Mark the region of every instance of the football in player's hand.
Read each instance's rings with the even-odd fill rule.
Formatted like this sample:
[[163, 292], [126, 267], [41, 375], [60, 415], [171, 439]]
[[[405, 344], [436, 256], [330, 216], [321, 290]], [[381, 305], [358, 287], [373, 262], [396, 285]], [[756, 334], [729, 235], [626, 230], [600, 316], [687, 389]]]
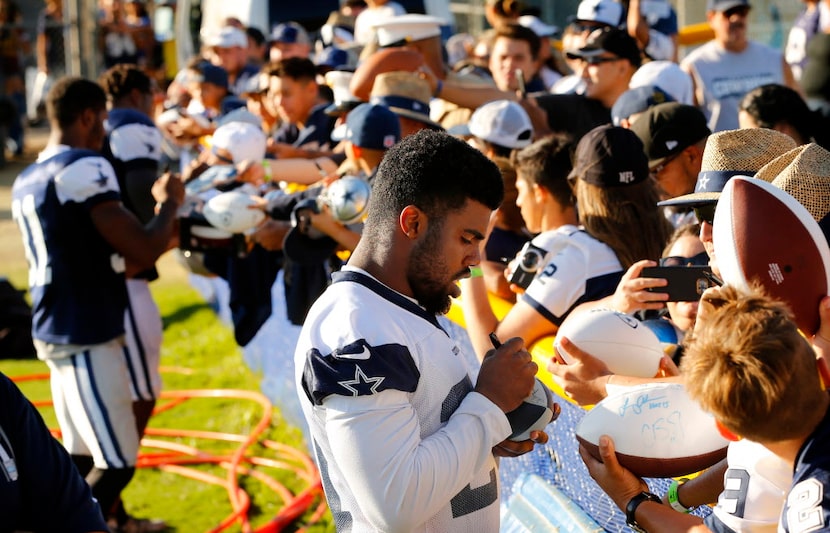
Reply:
[[256, 226], [263, 221], [266, 215], [261, 209], [256, 209], [257, 202], [251, 195], [240, 191], [230, 191], [216, 195], [207, 201], [203, 209], [203, 213], [208, 222], [215, 227], [233, 233], [241, 233]]
[[555, 410], [552, 393], [545, 384], [536, 378], [534, 388], [530, 396], [524, 399], [520, 406], [506, 414], [511, 426], [512, 432], [508, 439], [515, 441], [523, 441], [529, 439], [531, 431], [543, 431], [548, 424], [553, 420]]

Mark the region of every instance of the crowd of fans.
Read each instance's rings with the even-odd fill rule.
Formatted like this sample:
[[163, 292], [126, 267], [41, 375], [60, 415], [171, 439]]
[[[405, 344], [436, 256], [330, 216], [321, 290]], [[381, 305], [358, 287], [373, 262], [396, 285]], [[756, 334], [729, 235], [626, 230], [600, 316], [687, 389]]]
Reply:
[[[571, 313], [601, 305], [637, 315], [670, 331], [673, 344], [687, 346], [661, 365], [662, 379], [683, 382], [686, 369], [705, 380], [705, 357], [717, 336], [699, 323], [697, 302], [667, 302], [659, 280], [640, 276], [661, 257], [678, 265], [709, 264], [717, 275], [711, 216], [725, 183], [734, 175], [764, 175], [772, 182], [788, 172], [798, 175], [790, 195], [830, 178], [827, 126], [830, 115], [830, 8], [826, 1], [808, 1], [790, 33], [785, 53], [748, 38], [749, 0], [708, 0], [706, 14], [714, 39], [683, 55], [678, 48], [677, 14], [669, 0], [583, 0], [562, 31], [540, 19], [540, 12], [513, 0], [487, 0], [488, 30], [482, 35], [457, 34], [445, 40], [447, 20], [408, 12], [394, 1], [345, 0], [321, 28], [308, 29], [295, 22], [278, 23], [267, 35], [233, 17], [201, 33], [201, 51], [168, 82], [160, 73], [160, 58], [144, 2], [112, 0], [101, 7], [99, 42], [105, 71], [97, 82], [60, 76], [61, 2], [49, 2], [41, 16], [35, 44], [51, 132], [49, 146], [15, 184], [14, 211], [35, 269], [41, 254], [66, 246], [51, 219], [64, 209], [76, 224], [84, 226], [101, 273], [91, 277], [57, 265], [31, 278], [38, 357], [49, 362], [66, 445], [115, 531], [151, 531], [164, 526], [128, 516], [118, 496], [134, 471], [136, 449], [159, 392], [160, 318], [147, 286], [158, 275], [152, 264], [163, 250], [174, 247], [197, 285], [208, 279], [225, 287], [236, 340], [242, 347], [252, 340], [277, 305], [285, 305], [288, 321], [301, 326], [338, 271], [341, 279], [391, 285], [371, 267], [402, 263], [421, 316], [445, 313], [448, 296], [430, 285], [447, 265], [437, 254], [446, 243], [428, 241], [413, 250], [376, 215], [367, 224], [373, 242], [362, 241], [365, 213], [347, 179], [372, 185], [382, 208], [432, 186], [422, 172], [438, 172], [450, 191], [472, 167], [487, 175], [487, 190], [457, 193], [488, 211], [503, 186], [504, 197], [487, 229], [466, 229], [459, 246], [478, 250], [465, 257], [458, 288], [469, 340], [483, 366], [492, 355], [492, 333], [505, 340], [520, 336], [528, 346], [555, 333]], [[699, 478], [674, 488], [665, 505], [613, 459], [613, 442], [602, 442], [603, 464], [583, 454], [589, 473], [636, 527], [659, 532], [693, 527], [738, 531], [752, 522], [799, 532], [796, 498], [814, 484], [830, 483], [826, 460], [799, 452], [827, 427], [823, 410], [786, 435], [756, 430], [750, 410], [727, 416], [711, 389], [695, 386], [689, 391], [730, 428], [766, 446], [740, 454], [748, 439], [730, 445], [729, 458]], [[327, 434], [350, 435], [347, 422], [332, 430], [321, 413], [327, 402], [342, 417], [383, 409], [408, 409], [397, 395], [418, 383], [417, 370], [404, 377], [376, 361], [380, 348], [339, 336], [331, 354], [316, 353], [317, 344], [297, 351], [298, 391], [313, 432], [326, 491], [338, 527], [400, 523], [413, 530], [431, 521], [449, 529], [467, 527], [460, 522], [443, 515], [450, 502], [400, 495], [406, 512], [390, 523], [389, 509], [361, 508], [362, 492], [384, 485], [384, 472], [357, 472]], [[777, 321], [787, 311], [762, 296], [725, 289], [703, 296], [709, 325], [729, 327], [720, 315], [741, 313], [761, 325], [747, 343], [785, 336], [788, 358], [824, 353], [830, 314], [810, 347]], [[0, 80], [18, 112], [9, 133], [16, 151], [23, 148], [22, 64], [17, 59], [25, 44], [12, 0], [0, 0]], [[607, 396], [607, 384], [633, 384], [638, 379], [612, 375], [604, 365], [565, 341], [578, 355], [572, 365], [553, 360], [548, 368], [572, 401], [588, 406]], [[230, 190], [245, 192], [265, 215], [263, 222], [238, 235], [212, 226], [203, 215], [206, 201]], [[374, 352], [372, 370], [390, 375], [368, 377], [352, 367], [355, 395], [377, 395], [377, 403], [340, 404], [336, 367], [328, 358]], [[94, 333], [64, 316], [85, 307], [85, 283], [101, 288], [104, 279], [113, 295]], [[442, 198], [427, 210], [400, 210], [400, 222], [419, 240], [442, 205], [449, 221], [473, 215]], [[94, 379], [69, 388], [80, 373], [77, 358], [123, 385], [99, 394]], [[501, 435], [504, 406], [487, 385], [488, 397], [487, 439]], [[781, 456], [787, 485], [777, 485], [753, 465]], [[95, 404], [123, 418], [113, 434], [111, 424], [79, 407], [95, 392]], [[522, 455], [548, 439], [535, 434], [533, 442], [500, 447], [499, 455]], [[747, 472], [738, 506], [725, 483], [738, 469]], [[705, 518], [675, 512], [717, 501], [713, 514]], [[780, 387], [819, 387], [806, 370]], [[769, 391], [768, 417], [790, 397]], [[828, 528], [827, 497], [811, 504]], [[413, 181], [412, 192], [391, 183], [394, 171]], [[497, 296], [513, 305], [498, 318], [491, 304]], [[285, 302], [272, 302], [271, 286], [281, 280]], [[104, 251], [116, 251], [127, 259], [117, 269]], [[333, 327], [319, 309], [311, 312], [321, 327]], [[39, 179], [54, 181], [55, 193], [38, 189]], [[389, 379], [385, 387], [364, 387], [373, 379]], [[744, 350], [723, 340], [723, 354]], [[398, 441], [380, 430], [374, 441]], [[357, 216], [342, 216], [342, 207], [358, 209]], [[444, 456], [441, 469], [460, 466]], [[32, 238], [36, 220], [46, 231]], [[106, 446], [96, 428], [110, 431]], [[415, 406], [421, 424], [431, 420]], [[462, 471], [482, 473], [483, 463]], [[354, 480], [331, 478], [348, 471]]]

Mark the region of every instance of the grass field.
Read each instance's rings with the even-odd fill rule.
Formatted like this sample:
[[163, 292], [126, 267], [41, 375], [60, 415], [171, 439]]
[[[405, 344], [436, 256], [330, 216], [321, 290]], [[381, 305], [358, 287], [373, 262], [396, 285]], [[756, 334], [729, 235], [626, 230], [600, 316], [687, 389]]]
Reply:
[[[235, 389], [258, 392], [260, 379], [245, 364], [231, 332], [187, 283], [186, 273], [171, 256], [167, 254], [160, 263], [161, 279], [151, 285], [163, 318], [165, 335], [162, 356], [164, 391], [206, 389]], [[140, 468], [124, 494], [128, 511], [137, 516], [164, 519], [169, 525], [168, 531], [195, 532], [214, 530], [233, 510], [228, 494], [224, 488], [154, 468]], [[190, 399], [152, 418], [150, 429], [191, 429], [239, 435], [249, 435], [263, 415], [263, 408], [255, 402], [243, 399]], [[285, 468], [255, 467], [256, 471], [271, 477], [295, 494], [308, 487], [310, 483], [300, 475], [305, 471], [292, 453], [263, 446], [270, 441], [284, 444], [305, 454], [301, 431], [285, 423], [275, 408], [265, 430], [246, 456], [285, 462]], [[18, 231], [10, 218], [10, 187], [15, 175], [23, 168], [25, 162], [12, 162], [0, 170], [0, 275], [5, 276], [18, 288], [26, 287], [26, 265]], [[279, 512], [285, 503], [268, 478], [260, 481], [251, 476], [242, 476], [241, 486], [251, 497], [249, 516], [253, 528], [263, 526]], [[186, 436], [162, 439], [182, 446], [198, 448], [214, 455], [227, 455], [235, 445], [214, 440]], [[0, 371], [10, 376], [17, 376], [46, 373], [46, 366], [39, 361], [0, 360]], [[320, 502], [316, 498], [313, 507], [298, 521], [288, 526], [284, 530], [334, 531], [327, 510], [319, 523], [307, 525], [312, 511]], [[22, 391], [33, 401], [49, 399], [48, 380], [20, 383]], [[199, 472], [222, 479], [227, 476], [224, 467], [203, 465], [195, 467]], [[56, 429], [55, 417], [49, 408], [40, 408], [48, 425]], [[161, 451], [155, 448], [143, 448], [142, 453], [149, 458]], [[240, 524], [236, 521], [226, 531], [241, 531]], [[159, 401], [162, 406], [170, 400]]]

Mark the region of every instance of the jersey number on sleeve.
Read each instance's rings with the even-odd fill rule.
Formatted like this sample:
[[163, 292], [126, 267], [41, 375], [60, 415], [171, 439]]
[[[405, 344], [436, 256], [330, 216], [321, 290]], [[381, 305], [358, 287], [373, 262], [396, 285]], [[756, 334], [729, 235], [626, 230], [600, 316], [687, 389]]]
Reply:
[[805, 533], [824, 530], [824, 516], [822, 507], [823, 495], [823, 486], [817, 479], [807, 479], [798, 483], [791, 489], [787, 499], [787, 528], [790, 533]]
[[12, 217], [17, 223], [23, 236], [23, 242], [26, 256], [29, 266], [29, 287], [48, 285], [51, 281], [52, 274], [42, 228], [36, 211], [34, 195], [27, 195], [20, 199], [15, 199], [12, 203]]

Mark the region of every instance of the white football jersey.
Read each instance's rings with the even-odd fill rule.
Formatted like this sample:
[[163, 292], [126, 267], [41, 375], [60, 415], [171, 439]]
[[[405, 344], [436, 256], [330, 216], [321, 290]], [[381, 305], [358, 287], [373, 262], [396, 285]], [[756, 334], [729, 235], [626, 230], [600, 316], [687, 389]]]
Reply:
[[777, 531], [780, 514], [792, 480], [792, 467], [765, 447], [757, 443], [743, 439], [729, 444], [727, 457], [728, 469], [724, 476], [724, 489], [712, 514], [706, 520], [706, 525], [715, 532], [773, 533]]
[[495, 532], [499, 527], [499, 491], [497, 465], [491, 449], [511, 433], [507, 417], [493, 402], [473, 391], [470, 369], [457, 343], [441, 328], [437, 320], [414, 302], [358, 269], [348, 267], [333, 275], [333, 282], [311, 308], [300, 335], [295, 353], [295, 376], [302, 409], [308, 425], [327, 500], [338, 531]]

